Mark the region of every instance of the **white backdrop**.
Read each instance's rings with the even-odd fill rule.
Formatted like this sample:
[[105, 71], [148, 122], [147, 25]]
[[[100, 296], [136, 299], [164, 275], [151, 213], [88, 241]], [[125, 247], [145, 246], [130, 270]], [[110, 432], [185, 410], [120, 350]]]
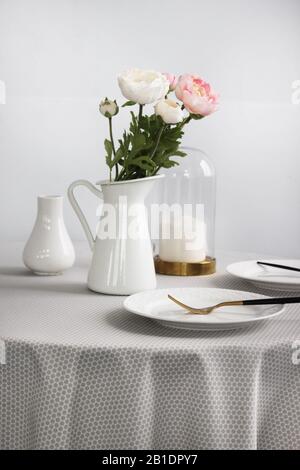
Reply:
[[[211, 82], [221, 95], [221, 111], [200, 122], [193, 122], [185, 134], [184, 144], [202, 148], [211, 156], [218, 173], [216, 239], [218, 248], [262, 252], [280, 256], [300, 256], [300, 105], [292, 104], [292, 83], [300, 78], [299, 46], [300, 42], [300, 0], [150, 0], [0, 0], [0, 79], [6, 83], [6, 104], [0, 107], [0, 239], [26, 240], [36, 215], [35, 198], [39, 193], [65, 193], [69, 183], [78, 178], [87, 178], [94, 181], [107, 176], [102, 149], [107, 123], [98, 113], [98, 102], [104, 95], [121, 99], [116, 80], [119, 71], [134, 66], [178, 73], [195, 71]], [[83, 239], [82, 231], [66, 200], [65, 213], [67, 226], [73, 239]], [[92, 196], [81, 194], [91, 220], [94, 216], [96, 203]], [[120, 131], [127, 122], [122, 118], [117, 121]]]

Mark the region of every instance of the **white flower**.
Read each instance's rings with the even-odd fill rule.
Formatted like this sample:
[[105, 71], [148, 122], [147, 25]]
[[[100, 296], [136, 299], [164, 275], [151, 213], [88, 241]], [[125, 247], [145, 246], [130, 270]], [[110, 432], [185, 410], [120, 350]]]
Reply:
[[160, 101], [155, 105], [155, 113], [160, 116], [166, 124], [176, 124], [182, 121], [184, 117], [184, 113], [180, 105], [173, 100], [169, 99], [165, 99]]
[[141, 105], [153, 103], [163, 98], [169, 92], [169, 83], [166, 77], [161, 73], [150, 70], [143, 70], [134, 68], [124, 72], [118, 78], [118, 82], [123, 95], [128, 100], [132, 101]]
[[104, 98], [106, 99], [102, 100], [99, 106], [99, 111], [106, 117], [110, 118], [118, 113], [119, 109], [115, 99], [114, 101], [107, 99], [109, 98]]

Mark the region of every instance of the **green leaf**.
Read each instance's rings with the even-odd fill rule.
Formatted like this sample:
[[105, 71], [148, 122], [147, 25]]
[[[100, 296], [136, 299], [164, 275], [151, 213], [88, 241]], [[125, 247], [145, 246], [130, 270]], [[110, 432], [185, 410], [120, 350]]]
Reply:
[[167, 168], [171, 168], [171, 167], [179, 165], [179, 163], [175, 161], [169, 160], [165, 162], [162, 166], [162, 167]]
[[198, 120], [203, 118], [204, 116], [197, 114], [190, 114], [191, 118], [195, 120]]
[[184, 156], [188, 155], [184, 152], [178, 150], [176, 151], [173, 153], [172, 152], [172, 156], [186, 157]]
[[156, 169], [156, 165], [155, 164], [149, 157], [145, 156], [140, 156], [142, 157], [135, 158], [134, 161], [134, 165], [135, 165], [144, 170], [148, 171], [152, 171]]
[[138, 133], [130, 136], [131, 148], [131, 152], [130, 150], [128, 158], [129, 160], [129, 164], [131, 164], [133, 160], [140, 152], [144, 150], [144, 148], [146, 141], [144, 134]]
[[114, 165], [112, 159], [112, 142], [107, 139], [105, 139], [104, 144], [107, 155], [106, 158], [106, 164], [110, 167], [108, 168], [112, 169]]
[[123, 155], [122, 148], [119, 148], [116, 152], [116, 154], [114, 158], [112, 160], [112, 164], [113, 166], [118, 163], [122, 159]]
[[121, 106], [123, 107], [132, 106], [138, 104], [135, 102], [130, 100], [126, 102]]
[[106, 163], [111, 170], [113, 167], [114, 166], [110, 157], [106, 156], [105, 161], [106, 159]]
[[131, 116], [132, 120], [130, 124], [130, 131], [133, 135], [134, 134], [138, 133], [139, 128], [138, 127], [138, 123], [137, 118], [133, 112], [134, 111], [130, 111]]
[[132, 147], [137, 148], [141, 148], [145, 143], [145, 138], [144, 134], [136, 134], [132, 136], [131, 141]]
[[111, 158], [112, 152], [112, 146], [111, 142], [107, 139], [105, 139], [104, 143], [105, 149], [109, 158]]

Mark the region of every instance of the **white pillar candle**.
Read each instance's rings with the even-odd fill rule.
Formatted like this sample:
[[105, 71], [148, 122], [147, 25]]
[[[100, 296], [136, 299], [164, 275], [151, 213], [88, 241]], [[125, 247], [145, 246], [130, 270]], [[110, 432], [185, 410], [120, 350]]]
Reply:
[[189, 216], [185, 216], [182, 218], [169, 221], [162, 220], [161, 225], [161, 233], [159, 245], [159, 256], [162, 260], [172, 262], [187, 262], [191, 263], [196, 262], [200, 262], [204, 260], [206, 256], [206, 246], [205, 225], [202, 221]]

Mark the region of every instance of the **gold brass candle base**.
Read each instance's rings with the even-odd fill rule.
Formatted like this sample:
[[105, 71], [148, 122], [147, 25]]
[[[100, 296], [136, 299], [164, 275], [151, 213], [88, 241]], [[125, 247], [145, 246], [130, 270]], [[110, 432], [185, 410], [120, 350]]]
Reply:
[[216, 258], [207, 257], [204, 261], [194, 263], [178, 262], [162, 261], [157, 254], [154, 259], [156, 273], [161, 274], [167, 275], [182, 276], [188, 276], [207, 275], [212, 274], [216, 272]]

